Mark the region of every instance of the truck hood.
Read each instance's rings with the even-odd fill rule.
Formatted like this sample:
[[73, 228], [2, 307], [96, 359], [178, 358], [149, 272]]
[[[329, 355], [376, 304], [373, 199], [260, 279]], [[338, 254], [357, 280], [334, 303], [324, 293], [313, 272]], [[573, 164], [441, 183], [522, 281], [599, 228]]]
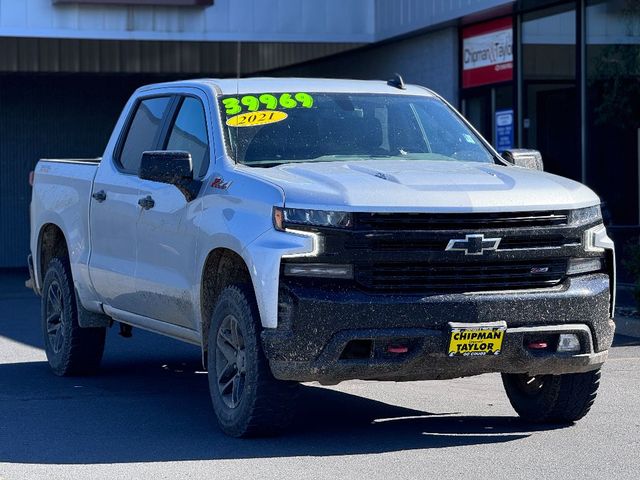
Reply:
[[581, 184], [568, 179], [547, 173], [516, 167], [473, 162], [397, 160], [364, 160], [350, 161], [288, 164], [269, 168], [251, 168], [251, 173], [279, 186], [284, 190], [286, 206], [353, 211], [410, 211], [455, 212], [528, 211], [579, 208], [599, 204], [599, 199], [590, 189]]

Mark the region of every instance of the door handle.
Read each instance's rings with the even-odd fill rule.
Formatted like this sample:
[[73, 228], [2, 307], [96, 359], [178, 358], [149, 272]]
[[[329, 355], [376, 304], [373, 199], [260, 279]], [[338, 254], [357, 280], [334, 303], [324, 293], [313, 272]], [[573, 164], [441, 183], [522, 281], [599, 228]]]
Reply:
[[101, 203], [106, 200], [107, 196], [104, 190], [100, 190], [100, 191], [93, 193], [92, 196], [97, 202]]
[[155, 203], [153, 199], [150, 195], [147, 195], [147, 196], [138, 200], [138, 204], [144, 209], [146, 210], [150, 209], [154, 207]]

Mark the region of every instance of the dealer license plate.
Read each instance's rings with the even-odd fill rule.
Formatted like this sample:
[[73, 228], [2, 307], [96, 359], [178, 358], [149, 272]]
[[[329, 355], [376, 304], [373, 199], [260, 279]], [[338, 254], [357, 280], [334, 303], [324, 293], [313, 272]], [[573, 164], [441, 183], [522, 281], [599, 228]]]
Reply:
[[450, 338], [448, 352], [449, 357], [458, 356], [475, 356], [496, 355], [500, 354], [507, 327], [506, 322], [496, 322], [476, 324], [449, 322]]

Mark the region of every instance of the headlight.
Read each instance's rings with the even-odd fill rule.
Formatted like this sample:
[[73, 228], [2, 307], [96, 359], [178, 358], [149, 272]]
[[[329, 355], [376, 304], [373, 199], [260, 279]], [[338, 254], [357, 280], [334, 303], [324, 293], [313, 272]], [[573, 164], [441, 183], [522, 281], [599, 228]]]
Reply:
[[589, 207], [573, 210], [569, 212], [569, 218], [568, 218], [570, 226], [576, 226], [585, 225], [597, 222], [602, 220], [600, 205]]
[[338, 228], [351, 228], [353, 224], [351, 213], [345, 212], [318, 210], [274, 207], [273, 212], [273, 222], [276, 229], [282, 231], [291, 226], [295, 228], [296, 225]]

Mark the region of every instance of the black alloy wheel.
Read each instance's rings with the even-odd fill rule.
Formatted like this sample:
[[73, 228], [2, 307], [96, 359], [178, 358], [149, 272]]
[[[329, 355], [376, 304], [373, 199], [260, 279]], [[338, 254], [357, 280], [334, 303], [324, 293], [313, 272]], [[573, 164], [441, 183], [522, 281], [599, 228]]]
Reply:
[[223, 320], [218, 331], [215, 351], [216, 357], [216, 375], [219, 392], [225, 404], [230, 408], [236, 408], [239, 404], [244, 390], [246, 378], [246, 358], [244, 337], [239, 327], [238, 322], [234, 315], [227, 315]]
[[41, 324], [48, 363], [53, 373], [60, 376], [81, 375], [87, 375], [96, 373], [103, 355], [106, 332], [106, 327], [95, 327], [81, 328], [78, 322], [78, 312], [79, 308], [73, 284], [71, 270], [68, 259], [55, 257], [48, 264], [42, 287], [41, 312]]
[[46, 293], [45, 305], [46, 329], [50, 346], [54, 354], [59, 354], [63, 347], [65, 338], [64, 312], [64, 307], [61, 288], [58, 280], [52, 280]]
[[267, 359], [264, 354], [260, 336], [262, 329], [257, 305], [252, 287], [246, 283], [226, 286], [220, 293], [213, 311], [208, 336], [208, 374], [209, 388], [214, 411], [219, 425], [223, 432], [230, 436], [241, 437], [272, 435], [279, 433], [288, 426], [295, 412], [295, 402], [298, 389], [298, 383], [278, 380], [273, 376]]

